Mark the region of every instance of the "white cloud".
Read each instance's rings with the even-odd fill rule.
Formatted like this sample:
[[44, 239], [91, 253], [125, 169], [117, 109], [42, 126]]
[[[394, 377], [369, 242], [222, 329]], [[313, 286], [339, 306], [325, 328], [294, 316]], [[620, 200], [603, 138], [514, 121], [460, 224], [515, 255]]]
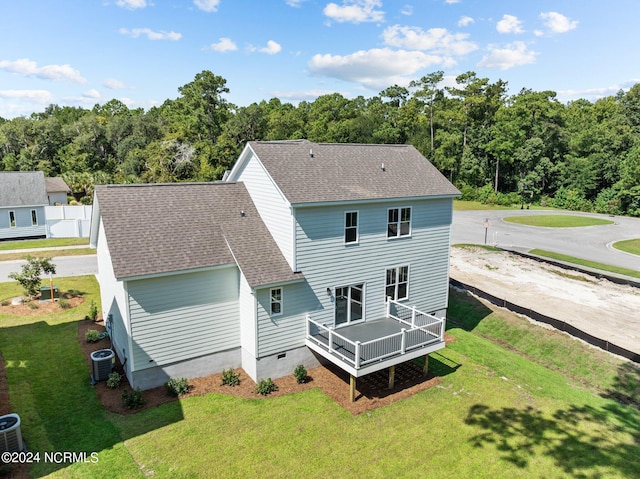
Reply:
[[404, 5], [400, 11], [400, 13], [404, 15], [409, 16], [413, 15], [413, 6], [411, 5]]
[[620, 90], [627, 91], [640, 81], [640, 79], [634, 79], [625, 82], [604, 87], [590, 88], [578, 90], [563, 90], [557, 92], [558, 98], [562, 101], [568, 101], [583, 98], [592, 101], [609, 96], [615, 96]]
[[550, 29], [552, 33], [565, 33], [576, 28], [579, 22], [574, 20], [571, 20], [567, 17], [557, 12], [544, 12], [539, 15], [543, 20], [545, 25]]
[[382, 6], [381, 0], [343, 0], [342, 6], [332, 2], [327, 4], [323, 11], [324, 15], [337, 22], [348, 22], [356, 24], [366, 22], [380, 22], [384, 21], [384, 11], [374, 9]]
[[409, 84], [408, 76], [422, 69], [445, 62], [442, 57], [435, 55], [430, 55], [417, 51], [395, 50], [388, 48], [360, 51], [347, 55], [318, 54], [313, 56], [308, 65], [310, 72], [317, 76], [324, 76], [352, 82], [358, 82], [369, 88], [381, 89], [393, 84]]
[[305, 0], [286, 0], [286, 4], [292, 7], [300, 7], [300, 6]]
[[498, 68], [501, 70], [506, 70], [518, 66], [535, 63], [536, 52], [528, 50], [524, 42], [514, 42], [502, 48], [492, 45], [489, 46], [489, 55], [484, 56], [477, 66], [483, 68]]
[[115, 4], [119, 7], [124, 8], [131, 10], [134, 10], [140, 8], [144, 8], [148, 5], [147, 4], [146, 0], [117, 0]]
[[259, 49], [260, 52], [272, 55], [276, 54], [280, 52], [282, 48], [281, 45], [276, 42], [272, 40], [269, 40], [266, 47], [262, 48]]
[[[275, 91], [271, 93], [272, 96], [278, 98], [282, 100], [305, 101], [312, 101], [321, 96], [336, 93], [336, 90], [330, 90], [312, 89], [314, 90], [294, 91]], [[347, 93], [343, 93], [337, 92], [346, 97], [349, 95]]]
[[222, 53], [230, 51], [235, 51], [238, 49], [236, 44], [229, 38], [225, 37], [221, 37], [218, 42], [210, 45], [210, 49]]
[[456, 4], [460, 2], [460, 0], [445, 0], [445, 3], [448, 4]]
[[216, 12], [220, 3], [220, 0], [194, 0], [194, 5], [199, 9], [206, 12]]
[[383, 33], [383, 38], [386, 45], [402, 48], [425, 51], [430, 50], [439, 53], [454, 55], [463, 55], [479, 49], [476, 44], [467, 40], [469, 35], [465, 33], [458, 33], [454, 34], [443, 28], [433, 28], [425, 31], [418, 27], [412, 27], [395, 25], [385, 29]]
[[53, 98], [52, 94], [48, 91], [44, 90], [0, 90], [0, 98], [6, 98], [16, 100], [24, 100], [37, 103], [43, 104], [47, 104], [51, 102]]
[[34, 76], [38, 78], [57, 81], [70, 81], [78, 83], [86, 83], [86, 79], [81, 76], [79, 71], [67, 64], [61, 65], [46, 65], [41, 67], [34, 61], [25, 58], [12, 61], [0, 61], [0, 69], [23, 76]]
[[498, 32], [503, 34], [510, 33], [518, 34], [524, 32], [521, 22], [516, 16], [505, 14], [501, 20], [497, 22], [496, 28]]
[[458, 20], [457, 25], [460, 27], [465, 27], [472, 23], [474, 23], [475, 20], [471, 17], [467, 16], [463, 16]]
[[49, 91], [43, 90], [0, 90], [0, 117], [8, 119], [20, 116], [27, 116], [34, 111], [39, 110], [46, 106], [55, 102], [53, 95]]
[[104, 80], [103, 85], [104, 86], [109, 89], [115, 89], [113, 90], [122, 89], [130, 89], [134, 88], [127, 85], [122, 81], [117, 79], [109, 78], [111, 79], [108, 79]]
[[133, 38], [137, 38], [144, 35], [150, 40], [168, 40], [175, 41], [179, 40], [182, 36], [182, 34], [176, 32], [154, 31], [148, 28], [135, 28], [130, 30], [122, 27], [119, 31], [121, 34], [129, 36]]
[[93, 100], [96, 100], [101, 98], [101, 96], [98, 90], [94, 89], [89, 89], [91, 90], [88, 90], [82, 94], [82, 98]]

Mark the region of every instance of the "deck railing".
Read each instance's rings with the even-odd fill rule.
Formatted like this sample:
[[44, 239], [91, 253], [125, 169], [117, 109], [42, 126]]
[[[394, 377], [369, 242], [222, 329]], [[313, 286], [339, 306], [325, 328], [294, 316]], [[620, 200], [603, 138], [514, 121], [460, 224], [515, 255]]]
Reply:
[[343, 360], [357, 369], [365, 366], [397, 355], [401, 355], [433, 343], [444, 341], [445, 320], [419, 311], [392, 300], [387, 301], [387, 317], [394, 319], [403, 326], [400, 332], [364, 342], [354, 341], [343, 336], [337, 331], [313, 320], [307, 314], [307, 338], [319, 345], [328, 352], [339, 357]]

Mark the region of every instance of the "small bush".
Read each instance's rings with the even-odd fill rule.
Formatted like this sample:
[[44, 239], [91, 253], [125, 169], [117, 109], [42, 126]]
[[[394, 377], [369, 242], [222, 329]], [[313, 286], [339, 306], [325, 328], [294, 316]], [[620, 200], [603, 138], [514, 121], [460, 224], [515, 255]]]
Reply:
[[265, 379], [261, 379], [257, 384], [255, 390], [256, 393], [265, 396], [270, 394], [278, 389], [276, 385], [271, 378]]
[[121, 375], [117, 372], [113, 372], [109, 374], [106, 384], [109, 389], [115, 389], [119, 387], [121, 382]]
[[240, 375], [239, 373], [235, 373], [233, 369], [229, 369], [222, 372], [222, 380], [221, 384], [233, 387], [240, 384], [240, 378], [239, 380]]
[[307, 382], [308, 382], [308, 377], [306, 368], [302, 365], [298, 365], [294, 370], [294, 377], [295, 377], [298, 384], [303, 384]]
[[1, 306], [8, 306], [11, 302], [10, 300], [6, 299], [4, 301], [3, 299], [0, 303]]
[[71, 306], [67, 299], [63, 298], [60, 298], [58, 302], [59, 307], [62, 309], [69, 309]]
[[95, 301], [92, 300], [90, 304], [89, 312], [88, 317], [91, 321], [95, 322], [97, 320], [98, 312], [97, 306], [95, 302]]
[[166, 388], [169, 394], [176, 396], [180, 396], [180, 395], [188, 393], [189, 387], [188, 380], [185, 378], [171, 378], [165, 385]]
[[95, 343], [99, 341], [101, 339], [100, 334], [97, 330], [87, 330], [85, 334], [85, 341], [88, 343]]
[[146, 402], [142, 395], [142, 391], [138, 388], [134, 390], [130, 391], [124, 390], [122, 394], [122, 399], [125, 406], [129, 409], [134, 409], [142, 407]]
[[27, 302], [28, 309], [34, 310], [39, 308], [39, 306], [36, 302], [32, 301]]

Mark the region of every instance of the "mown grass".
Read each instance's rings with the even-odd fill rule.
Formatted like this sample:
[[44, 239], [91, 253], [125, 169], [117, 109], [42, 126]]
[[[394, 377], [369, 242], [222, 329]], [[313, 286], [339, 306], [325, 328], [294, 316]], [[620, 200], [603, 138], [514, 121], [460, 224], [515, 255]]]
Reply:
[[580, 227], [600, 225], [613, 224], [613, 221], [600, 218], [586, 216], [566, 215], [535, 215], [533, 216], [515, 216], [502, 218], [508, 222], [523, 225], [542, 227], [564, 228], [569, 227]]
[[636, 255], [640, 255], [640, 238], [638, 239], [634, 239], [615, 242], [613, 245], [613, 247], [619, 250]]
[[[473, 201], [459, 200], [455, 199], [454, 202], [454, 210], [458, 211], [473, 210], [521, 210], [521, 205], [506, 206], [485, 204], [478, 201]], [[535, 210], [553, 210], [554, 208], [547, 207], [543, 207], [538, 205], [528, 205], [528, 209]]]
[[636, 278], [640, 278], [640, 271], [615, 266], [575, 257], [539, 249], [534, 249], [529, 251], [529, 253], [535, 255], [583, 266], [590, 268]]
[[12, 241], [0, 242], [0, 251], [21, 249], [42, 248], [57, 247], [64, 246], [89, 245], [89, 238], [54, 238], [52, 239], [24, 240], [20, 241]]
[[[504, 311], [495, 311], [465, 294], [451, 293], [451, 335], [458, 339], [442, 351], [431, 355], [430, 372], [441, 375], [441, 384], [405, 400], [354, 417], [317, 389], [278, 398], [247, 400], [216, 394], [188, 398], [125, 417], [103, 412], [88, 381], [88, 368], [78, 346], [76, 320], [86, 315], [85, 306], [98, 294], [94, 278], [84, 277], [71, 286], [61, 282], [61, 287], [83, 290], [88, 298], [80, 309], [45, 318], [0, 317], [0, 348], [5, 358], [13, 408], [23, 419], [23, 433], [31, 451], [60, 450], [98, 452], [99, 463], [66, 465], [39, 464], [30, 470], [35, 477], [51, 472], [54, 477], [151, 477], [162, 478], [205, 477], [245, 478], [250, 477], [351, 477], [393, 478], [600, 477], [615, 478], [634, 477], [640, 468], [640, 450], [637, 435], [640, 428], [640, 411], [610, 398], [609, 389], [617, 387], [624, 362], [561, 335], [551, 335]], [[0, 299], [14, 295], [15, 286], [0, 283]], [[639, 377], [636, 370], [625, 370], [629, 383]]]
[[0, 253], [0, 261], [9, 261], [22, 260], [29, 256], [34, 258], [49, 257], [88, 255], [96, 255], [96, 250], [92, 248], [79, 248], [77, 249], [49, 250], [50, 251], [38, 251], [15, 253]]

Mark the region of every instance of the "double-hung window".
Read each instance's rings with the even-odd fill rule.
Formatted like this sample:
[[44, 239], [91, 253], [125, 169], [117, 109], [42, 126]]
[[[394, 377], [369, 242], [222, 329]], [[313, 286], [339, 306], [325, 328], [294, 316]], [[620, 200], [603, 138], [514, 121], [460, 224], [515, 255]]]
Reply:
[[411, 207], [404, 207], [402, 208], [392, 208], [388, 209], [388, 224], [387, 237], [392, 238], [405, 236], [409, 236], [411, 233]]
[[358, 211], [345, 212], [345, 227], [344, 238], [345, 244], [358, 243], [359, 238], [358, 231]]
[[270, 306], [271, 316], [277, 316], [282, 314], [283, 310], [282, 306], [283, 306], [282, 288], [272, 288], [270, 291]]
[[386, 286], [385, 291], [386, 297], [395, 300], [403, 300], [408, 298], [409, 266], [401, 266], [399, 267], [391, 268], [386, 270]]
[[32, 226], [37, 226], [38, 224], [37, 212], [34, 208], [33, 210], [32, 208], [31, 213]]
[[16, 218], [15, 211], [10, 211], [8, 212], [9, 218], [9, 224], [11, 228], [16, 227]]

